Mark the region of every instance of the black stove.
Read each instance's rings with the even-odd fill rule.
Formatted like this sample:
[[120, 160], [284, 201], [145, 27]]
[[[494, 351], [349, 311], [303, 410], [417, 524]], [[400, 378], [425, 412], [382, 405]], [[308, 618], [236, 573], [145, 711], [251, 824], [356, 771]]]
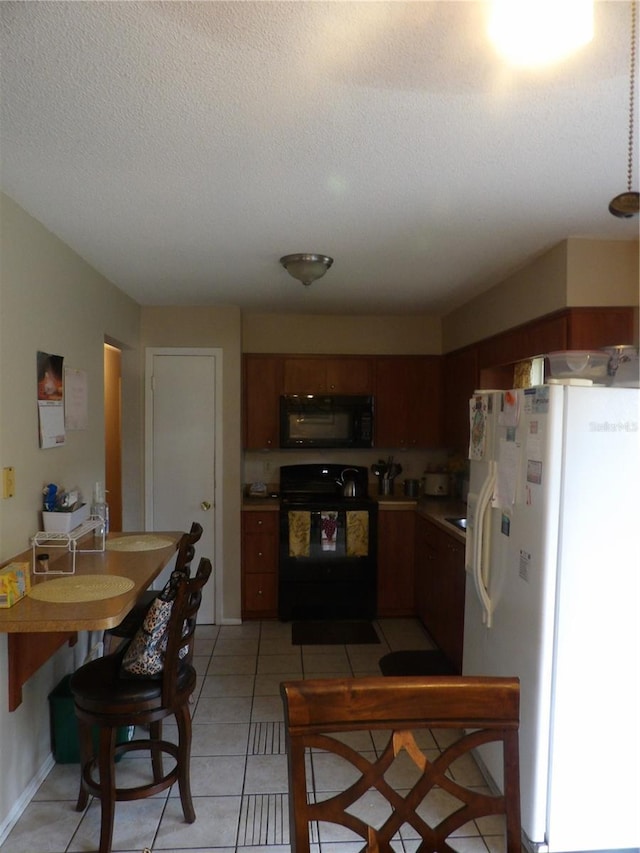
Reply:
[[[364, 466], [315, 463], [281, 466], [279, 491], [281, 503], [288, 505], [296, 504], [325, 505], [333, 504], [353, 508], [358, 504], [367, 508], [376, 502], [368, 497], [368, 470]], [[344, 484], [348, 479], [354, 483], [355, 497], [344, 496]]]
[[362, 466], [318, 463], [282, 466], [280, 470], [280, 505], [279, 614], [280, 619], [373, 619], [376, 612], [377, 557], [377, 502], [368, 496], [368, 470]]

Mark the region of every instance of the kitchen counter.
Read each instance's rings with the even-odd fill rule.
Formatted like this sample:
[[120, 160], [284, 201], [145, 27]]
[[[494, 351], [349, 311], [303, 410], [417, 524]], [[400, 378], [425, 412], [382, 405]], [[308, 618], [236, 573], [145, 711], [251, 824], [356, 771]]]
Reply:
[[[465, 502], [439, 498], [410, 498], [403, 495], [392, 495], [388, 496], [374, 495], [373, 499], [377, 501], [380, 511], [404, 511], [414, 508], [418, 514], [433, 522], [459, 541], [465, 542], [465, 533], [444, 519], [451, 517], [466, 517], [467, 508]], [[244, 496], [242, 504], [242, 511], [270, 511], [277, 512], [280, 508], [280, 502], [278, 498], [252, 498]]]
[[447, 533], [463, 543], [466, 541], [466, 534], [445, 520], [447, 517], [465, 517], [467, 512], [467, 507], [464, 502], [440, 498], [422, 498], [418, 501], [417, 508], [418, 514], [426, 518], [441, 528]]
[[280, 506], [280, 502], [278, 498], [273, 498], [269, 497], [263, 498], [257, 498], [243, 497], [242, 506], [242, 511], [279, 511]]

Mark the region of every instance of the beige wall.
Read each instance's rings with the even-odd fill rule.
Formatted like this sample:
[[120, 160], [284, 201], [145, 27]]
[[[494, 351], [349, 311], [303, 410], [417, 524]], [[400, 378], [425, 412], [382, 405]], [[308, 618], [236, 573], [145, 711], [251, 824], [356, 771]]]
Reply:
[[581, 306], [607, 306], [638, 305], [640, 286], [639, 261], [639, 243], [626, 241], [596, 241], [585, 239], [572, 238], [568, 242], [566, 302], [568, 307]]
[[609, 306], [638, 305], [638, 242], [570, 238], [558, 244], [500, 283], [444, 317], [442, 322], [443, 352], [449, 352], [562, 308], [580, 306]]
[[489, 290], [481, 294], [443, 318], [443, 351], [448, 352], [521, 324], [531, 319], [557, 310], [565, 306], [565, 291], [567, 263], [567, 247], [564, 241], [534, 260], [526, 266]]
[[[42, 487], [52, 481], [70, 488], [77, 485], [90, 499], [93, 482], [104, 479], [103, 345], [106, 337], [128, 348], [123, 371], [123, 392], [132, 405], [128, 415], [124, 450], [128, 460], [140, 458], [141, 421], [138, 359], [139, 307], [27, 214], [9, 198], [0, 194], [1, 257], [0, 262], [0, 441], [1, 467], [14, 466], [16, 479], [15, 497], [0, 500], [0, 559], [6, 560], [29, 547], [30, 536], [39, 529]], [[50, 748], [47, 695], [62, 676], [72, 670], [76, 658], [86, 651], [86, 642], [81, 640], [75, 651], [63, 648], [24, 685], [22, 705], [14, 712], [8, 713], [6, 635], [0, 635], [0, 763], [4, 776], [0, 789], [0, 830], [50, 761]], [[88, 430], [68, 432], [63, 448], [39, 449], [36, 392], [36, 352], [40, 350], [63, 356], [65, 366], [86, 370], [88, 386]], [[128, 519], [140, 523], [140, 484], [135, 476], [125, 482], [130, 507]]]
[[329, 353], [352, 354], [439, 354], [441, 350], [441, 326], [440, 317], [436, 315], [398, 316], [375, 316], [365, 315], [351, 316], [317, 315], [255, 314], [247, 313], [242, 317], [242, 352], [265, 353]]
[[216, 571], [222, 573], [222, 606], [223, 620], [239, 619], [241, 611], [240, 592], [240, 524], [241, 490], [241, 320], [239, 309], [234, 306], [185, 308], [147, 307], [142, 308], [141, 347], [214, 347], [222, 349], [222, 401], [221, 424], [223, 441], [222, 468], [223, 486], [222, 527], [224, 532], [222, 566], [216, 566]]

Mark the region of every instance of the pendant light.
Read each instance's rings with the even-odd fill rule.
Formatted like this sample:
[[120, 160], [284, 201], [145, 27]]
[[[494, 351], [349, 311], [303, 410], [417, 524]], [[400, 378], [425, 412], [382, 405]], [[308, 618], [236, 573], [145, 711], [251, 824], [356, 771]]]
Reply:
[[632, 0], [630, 4], [631, 10], [631, 31], [630, 66], [629, 113], [628, 156], [627, 175], [628, 179], [627, 186], [627, 191], [614, 197], [609, 204], [609, 212], [618, 218], [630, 218], [637, 215], [640, 211], [640, 197], [638, 192], [632, 190], [633, 178], [634, 146], [634, 121], [635, 87], [636, 43], [636, 1]]
[[309, 286], [312, 282], [323, 276], [333, 263], [333, 259], [325, 255], [311, 253], [311, 254], [300, 253], [287, 255], [280, 258], [280, 262], [290, 275], [294, 278], [302, 282], [305, 286]]

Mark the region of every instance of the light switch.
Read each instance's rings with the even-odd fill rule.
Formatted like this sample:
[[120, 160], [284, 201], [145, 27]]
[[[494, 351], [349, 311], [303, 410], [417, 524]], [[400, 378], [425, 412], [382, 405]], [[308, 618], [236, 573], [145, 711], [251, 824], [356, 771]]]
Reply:
[[3, 470], [3, 498], [10, 498], [14, 496], [15, 490], [15, 473], [13, 467], [5, 467]]

